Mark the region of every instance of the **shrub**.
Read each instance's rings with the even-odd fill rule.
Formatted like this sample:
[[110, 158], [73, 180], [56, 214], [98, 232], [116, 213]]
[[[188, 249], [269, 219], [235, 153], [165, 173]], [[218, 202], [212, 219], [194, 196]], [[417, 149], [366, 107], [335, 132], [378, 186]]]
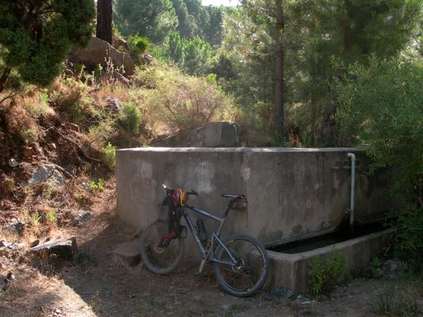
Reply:
[[419, 209], [411, 209], [407, 211], [403, 211], [399, 216], [398, 221], [398, 225], [396, 249], [399, 256], [410, 263], [415, 270], [423, 270], [423, 264], [420, 262], [423, 257], [423, 208]]
[[131, 103], [127, 103], [125, 104], [124, 104], [120, 114], [119, 123], [120, 125], [126, 132], [134, 134], [138, 134], [141, 123], [141, 113], [137, 106], [135, 104]]
[[391, 189], [402, 211], [399, 215], [398, 228], [398, 242], [396, 246], [400, 254], [410, 262], [417, 263], [423, 254], [423, 240], [421, 236], [423, 228], [423, 96], [423, 67], [422, 63], [404, 62], [400, 60], [381, 61], [373, 59], [368, 67], [356, 65], [350, 68], [348, 79], [338, 87], [338, 94], [340, 105], [337, 115], [338, 120], [344, 136], [352, 135], [354, 143], [361, 144], [366, 144], [366, 151], [374, 160], [373, 169], [387, 167], [391, 174]]
[[143, 100], [142, 107], [146, 117], [146, 121], [150, 123], [149, 128], [158, 134], [171, 133], [181, 130], [193, 128], [215, 121], [231, 121], [234, 119], [235, 111], [232, 100], [228, 97], [215, 85], [210, 83], [207, 79], [189, 76], [183, 74], [175, 68], [158, 66], [149, 71], [148, 81], [155, 89], [144, 90], [141, 97]]
[[110, 143], [109, 143], [103, 148], [102, 152], [103, 156], [103, 160], [108, 167], [112, 170], [113, 170], [116, 164], [116, 147], [114, 146]]
[[324, 293], [330, 293], [339, 281], [340, 283], [345, 277], [345, 258], [339, 254], [335, 253], [326, 258], [321, 257], [317, 257], [312, 260], [309, 272], [309, 285], [312, 296], [318, 297]]
[[[74, 0], [64, 1], [60, 0], [38, 1], [22, 0], [24, 1], [1, 1], [0, 6], [0, 48], [0, 57], [6, 65], [2, 71], [2, 79], [8, 77], [12, 70], [16, 71], [22, 81], [44, 86], [49, 84], [61, 71], [62, 63], [73, 46], [85, 44], [90, 38], [92, 31], [92, 24], [95, 12], [93, 0]], [[5, 80], [0, 81], [0, 91], [4, 88]]]
[[57, 222], [57, 211], [54, 209], [49, 209], [51, 210], [47, 210], [45, 214], [46, 220], [48, 223], [52, 224], [56, 224]]
[[397, 60], [387, 61], [380, 61], [373, 59], [368, 67], [356, 65], [351, 68], [347, 80], [337, 88], [340, 105], [337, 115], [338, 122], [344, 136], [352, 135], [354, 144], [367, 144], [366, 151], [374, 160], [373, 168], [386, 167], [391, 167], [394, 174], [392, 185], [397, 197], [415, 206], [418, 198], [422, 196], [421, 190], [423, 171], [423, 112], [423, 65], [417, 63], [403, 62]]
[[88, 184], [89, 190], [92, 192], [100, 192], [104, 191], [105, 187], [105, 181], [101, 178], [100, 178], [96, 180], [91, 180]]
[[133, 57], [137, 59], [139, 55], [145, 53], [145, 52], [150, 45], [150, 42], [148, 38], [142, 36], [136, 35], [128, 37], [128, 45], [130, 49], [130, 52]]

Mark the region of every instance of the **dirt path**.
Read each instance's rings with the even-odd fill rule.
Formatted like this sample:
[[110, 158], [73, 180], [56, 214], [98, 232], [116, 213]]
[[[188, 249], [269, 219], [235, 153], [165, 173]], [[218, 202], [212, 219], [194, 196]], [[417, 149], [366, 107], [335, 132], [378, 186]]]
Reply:
[[122, 317], [143, 316], [266, 316], [327, 316], [358, 317], [377, 316], [372, 313], [372, 304], [380, 293], [386, 289], [395, 287], [399, 283], [376, 280], [355, 280], [348, 287], [338, 288], [331, 297], [322, 302], [294, 301], [262, 293], [253, 298], [239, 299], [222, 293], [218, 288], [211, 273], [200, 277], [194, 276], [195, 268], [187, 266], [174, 274], [167, 276], [156, 276], [143, 269], [141, 265], [130, 267], [113, 255], [112, 250], [120, 243], [128, 240], [133, 233], [117, 221], [108, 213], [99, 213], [94, 219], [83, 227], [67, 233], [78, 237], [82, 255], [72, 264], [68, 264], [53, 274], [43, 275], [35, 269], [24, 264], [15, 267], [15, 274], [17, 279], [12, 288], [0, 296], [0, 317], [25, 316], [37, 317], [52, 316], [58, 317], [95, 316], [100, 317], [117, 316]]

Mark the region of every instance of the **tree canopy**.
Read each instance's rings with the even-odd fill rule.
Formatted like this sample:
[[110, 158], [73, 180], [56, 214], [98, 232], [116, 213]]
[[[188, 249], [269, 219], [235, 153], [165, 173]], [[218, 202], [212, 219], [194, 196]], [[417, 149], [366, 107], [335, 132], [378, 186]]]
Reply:
[[41, 85], [47, 85], [60, 73], [62, 64], [73, 45], [84, 45], [89, 39], [93, 30], [93, 20], [95, 13], [93, 0], [74, 0], [64, 1], [60, 0], [32, 1], [28, 0], [18, 1], [0, 0], [0, 54], [2, 73], [0, 84], [0, 90], [4, 89], [4, 84], [13, 70], [22, 81]]

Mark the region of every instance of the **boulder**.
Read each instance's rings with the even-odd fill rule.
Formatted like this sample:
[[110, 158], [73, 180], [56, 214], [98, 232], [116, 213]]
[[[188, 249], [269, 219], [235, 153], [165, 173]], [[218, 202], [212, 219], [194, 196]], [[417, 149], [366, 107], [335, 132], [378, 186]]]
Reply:
[[225, 122], [216, 122], [214, 123], [209, 123], [201, 127], [191, 130], [181, 132], [173, 136], [171, 136], [165, 139], [154, 141], [151, 146], [176, 147], [236, 147], [240, 146], [239, 133], [239, 129], [236, 124]]
[[30, 249], [34, 254], [38, 254], [42, 257], [47, 257], [52, 254], [56, 255], [58, 257], [63, 259], [72, 260], [77, 253], [78, 249], [76, 238], [72, 236], [72, 238], [49, 240], [44, 243], [38, 244]]
[[107, 42], [93, 36], [86, 48], [79, 48], [75, 50], [70, 54], [69, 59], [70, 62], [76, 64], [82, 64], [90, 69], [94, 69], [98, 65], [102, 65], [103, 67], [107, 67], [109, 60], [114, 65], [114, 69], [126, 75], [133, 76], [135, 69], [135, 65], [131, 57], [128, 53], [119, 51]]
[[45, 164], [40, 166], [33, 172], [33, 173], [29, 181], [28, 180], [29, 185], [34, 185], [45, 182], [49, 180], [54, 184], [61, 186], [65, 184], [65, 178], [62, 172], [58, 170], [57, 166], [53, 164]]

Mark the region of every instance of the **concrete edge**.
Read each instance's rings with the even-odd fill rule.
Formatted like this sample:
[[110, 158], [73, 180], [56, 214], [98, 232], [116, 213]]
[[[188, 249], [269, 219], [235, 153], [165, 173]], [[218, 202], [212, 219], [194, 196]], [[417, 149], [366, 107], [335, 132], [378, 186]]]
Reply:
[[309, 251], [293, 254], [279, 252], [267, 250], [269, 258], [276, 260], [292, 261], [293, 262], [303, 259], [306, 259], [317, 256], [327, 254], [334, 251], [344, 249], [350, 246], [356, 245], [360, 243], [365, 242], [376, 239], [382, 236], [390, 234], [395, 232], [395, 229], [387, 229], [382, 231], [374, 233], [369, 234], [364, 236], [341, 242], [335, 244]]
[[206, 152], [204, 153], [212, 152], [217, 153], [215, 152], [229, 153], [233, 152], [248, 153], [313, 153], [320, 152], [324, 153], [329, 152], [362, 152], [362, 150], [357, 148], [265, 148], [231, 147], [226, 148], [196, 147], [139, 147], [137, 148], [126, 148], [118, 149], [117, 151], [122, 153], [127, 152]]

